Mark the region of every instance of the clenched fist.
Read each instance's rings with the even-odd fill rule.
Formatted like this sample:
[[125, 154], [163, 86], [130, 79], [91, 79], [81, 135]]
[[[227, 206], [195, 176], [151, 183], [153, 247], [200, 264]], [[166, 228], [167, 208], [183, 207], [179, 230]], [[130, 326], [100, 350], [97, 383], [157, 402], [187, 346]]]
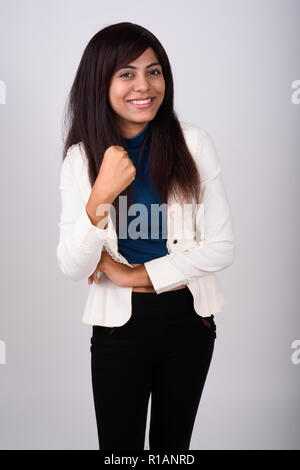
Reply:
[[105, 152], [103, 158], [97, 178], [95, 182], [95, 191], [98, 187], [101, 193], [109, 194], [113, 200], [135, 179], [136, 173], [136, 169], [130, 158], [124, 148], [120, 146], [110, 146]]

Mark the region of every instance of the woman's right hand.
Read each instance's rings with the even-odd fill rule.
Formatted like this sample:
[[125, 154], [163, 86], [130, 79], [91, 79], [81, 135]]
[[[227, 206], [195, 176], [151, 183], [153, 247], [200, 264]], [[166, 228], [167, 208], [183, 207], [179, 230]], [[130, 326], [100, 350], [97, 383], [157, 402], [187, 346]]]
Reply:
[[103, 158], [98, 175], [95, 182], [95, 189], [99, 188], [99, 192], [110, 195], [114, 199], [135, 179], [136, 173], [136, 169], [130, 158], [125, 150], [122, 146], [109, 146], [105, 152]]

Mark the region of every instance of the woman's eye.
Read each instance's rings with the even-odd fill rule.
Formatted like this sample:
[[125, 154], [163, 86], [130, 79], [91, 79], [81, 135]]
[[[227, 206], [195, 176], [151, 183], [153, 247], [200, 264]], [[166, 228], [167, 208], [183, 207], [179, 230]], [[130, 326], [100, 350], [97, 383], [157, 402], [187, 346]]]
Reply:
[[154, 72], [158, 72], [157, 75], [160, 75], [161, 74], [160, 70], [156, 69], [154, 70], [153, 70], [149, 73]]
[[[159, 75], [161, 74], [160, 70], [156, 69], [152, 70], [149, 72], [151, 75]], [[129, 72], [125, 72], [127, 73], [122, 73], [124, 74], [120, 75], [121, 79], [122, 77], [127, 78], [129, 77], [127, 76], [132, 74]], [[157, 73], [157, 74], [155, 73], [155, 74], [151, 72], [158, 72]]]

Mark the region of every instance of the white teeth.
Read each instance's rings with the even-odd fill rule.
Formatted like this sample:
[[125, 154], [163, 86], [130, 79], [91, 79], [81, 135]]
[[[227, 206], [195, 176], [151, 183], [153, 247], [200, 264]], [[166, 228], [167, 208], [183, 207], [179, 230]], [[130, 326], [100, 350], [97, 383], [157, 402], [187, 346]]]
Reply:
[[138, 101], [136, 100], [132, 100], [131, 103], [136, 104], [146, 104], [152, 101], [153, 100], [150, 99], [146, 100], [142, 100]]

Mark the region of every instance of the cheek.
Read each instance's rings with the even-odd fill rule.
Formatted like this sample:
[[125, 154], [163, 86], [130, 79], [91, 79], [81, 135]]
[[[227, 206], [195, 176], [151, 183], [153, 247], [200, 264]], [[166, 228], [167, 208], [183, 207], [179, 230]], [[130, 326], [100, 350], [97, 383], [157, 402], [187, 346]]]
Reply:
[[110, 87], [109, 98], [111, 103], [116, 106], [120, 105], [121, 102], [124, 102], [126, 95], [126, 91], [125, 87], [119, 84], [112, 84], [111, 89]]
[[165, 92], [165, 82], [163, 81], [158, 84], [157, 85], [157, 90], [161, 95], [162, 97], [162, 99]]

